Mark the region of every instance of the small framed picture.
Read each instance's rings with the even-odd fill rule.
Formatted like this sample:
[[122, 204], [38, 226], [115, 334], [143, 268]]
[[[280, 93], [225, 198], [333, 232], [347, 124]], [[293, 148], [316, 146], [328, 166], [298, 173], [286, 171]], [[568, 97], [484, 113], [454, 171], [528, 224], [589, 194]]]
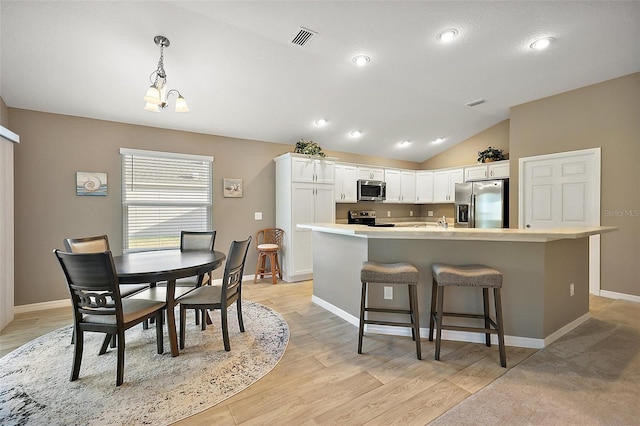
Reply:
[[76, 194], [79, 196], [107, 196], [107, 173], [103, 172], [76, 172]]
[[243, 196], [243, 186], [242, 179], [224, 178], [223, 181], [223, 196], [229, 198], [239, 198]]

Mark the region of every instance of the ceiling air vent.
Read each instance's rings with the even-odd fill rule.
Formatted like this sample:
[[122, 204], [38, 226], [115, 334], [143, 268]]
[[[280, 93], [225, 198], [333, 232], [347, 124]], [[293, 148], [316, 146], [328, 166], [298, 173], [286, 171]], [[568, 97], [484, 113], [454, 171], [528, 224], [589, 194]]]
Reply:
[[318, 33], [303, 27], [300, 27], [298, 33], [294, 37], [291, 42], [296, 45], [300, 46], [304, 46]]
[[469, 107], [473, 107], [482, 104], [486, 102], [484, 99], [480, 99], [473, 101], [466, 104]]

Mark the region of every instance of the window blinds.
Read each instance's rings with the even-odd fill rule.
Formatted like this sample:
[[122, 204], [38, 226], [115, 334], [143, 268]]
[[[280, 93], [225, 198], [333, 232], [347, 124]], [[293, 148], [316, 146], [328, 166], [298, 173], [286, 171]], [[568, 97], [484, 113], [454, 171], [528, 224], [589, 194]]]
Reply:
[[124, 149], [120, 150], [122, 162], [123, 247], [123, 251], [131, 251], [176, 248], [180, 247], [180, 234], [181, 230], [202, 231], [211, 230], [212, 192], [212, 171], [213, 157], [161, 152]]

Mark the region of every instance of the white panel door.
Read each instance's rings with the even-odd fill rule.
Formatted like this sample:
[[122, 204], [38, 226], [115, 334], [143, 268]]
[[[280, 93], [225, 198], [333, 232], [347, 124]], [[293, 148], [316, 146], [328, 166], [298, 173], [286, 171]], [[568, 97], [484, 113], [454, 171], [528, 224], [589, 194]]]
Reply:
[[546, 156], [524, 158], [520, 160], [523, 167], [520, 171], [523, 175], [521, 198], [522, 205], [520, 212], [522, 219], [520, 227], [529, 228], [552, 228], [599, 225], [600, 221], [599, 208], [600, 162], [594, 153], [577, 152], [557, 154]]
[[[600, 204], [601, 152], [600, 148], [523, 158], [519, 160], [520, 183], [519, 188], [519, 228], [550, 228], [600, 225]], [[600, 294], [600, 235], [590, 236], [589, 253], [589, 287], [591, 293]]]

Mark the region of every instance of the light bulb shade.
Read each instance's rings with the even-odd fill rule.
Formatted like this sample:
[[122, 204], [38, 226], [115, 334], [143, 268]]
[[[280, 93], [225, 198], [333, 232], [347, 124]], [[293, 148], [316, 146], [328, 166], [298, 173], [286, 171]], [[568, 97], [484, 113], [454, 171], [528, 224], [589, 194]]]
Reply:
[[145, 96], [144, 99], [146, 102], [151, 104], [158, 105], [161, 103], [160, 93], [158, 89], [155, 85], [153, 85], [148, 88]]
[[148, 102], [147, 102], [144, 108], [146, 110], [152, 112], [159, 112], [160, 110], [159, 105]]
[[181, 96], [177, 96], [179, 97], [176, 100], [175, 111], [178, 112], [189, 112], [190, 110], [188, 107], [186, 100]]

